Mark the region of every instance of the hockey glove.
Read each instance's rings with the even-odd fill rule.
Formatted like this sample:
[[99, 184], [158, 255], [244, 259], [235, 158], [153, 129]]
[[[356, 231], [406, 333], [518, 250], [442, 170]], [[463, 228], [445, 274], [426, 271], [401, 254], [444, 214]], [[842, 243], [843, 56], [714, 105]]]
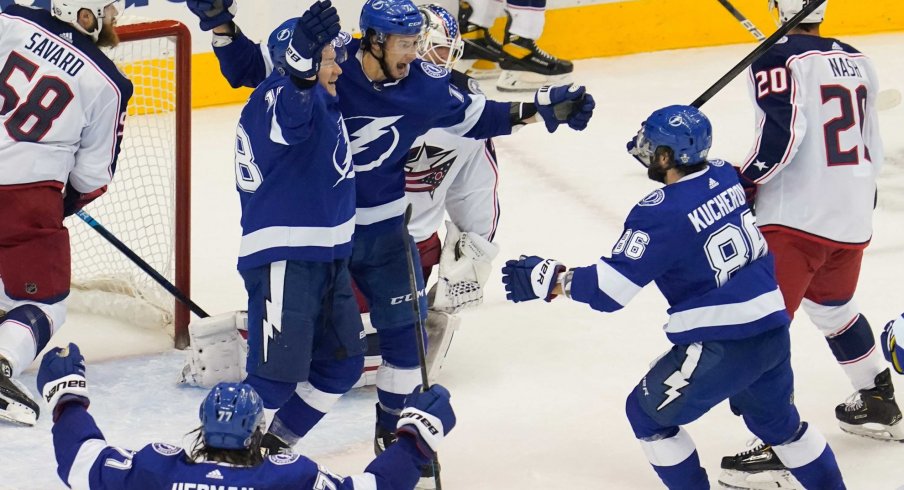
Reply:
[[644, 167], [648, 168], [652, 161], [653, 152], [648, 141], [646, 141], [643, 135], [644, 128], [642, 123], [641, 129], [637, 133], [635, 137], [630, 140], [627, 144], [627, 152], [641, 163]]
[[319, 69], [323, 49], [340, 31], [339, 17], [336, 8], [331, 5], [331, 0], [323, 0], [314, 3], [301, 17], [296, 24], [290, 43], [286, 51], [286, 64], [290, 75], [302, 79], [306, 79], [316, 76]]
[[739, 167], [734, 167], [741, 185], [744, 190], [746, 202], [748, 206], [753, 207], [757, 191], [757, 184], [752, 181], [743, 175], [742, 169]]
[[517, 260], [508, 260], [502, 270], [504, 287], [506, 291], [506, 298], [516, 303], [541, 298], [549, 302], [557, 296], [551, 293], [557, 281], [558, 275], [567, 269], [560, 262], [550, 259], [545, 259], [535, 256], [522, 256]]
[[74, 189], [71, 184], [67, 183], [65, 195], [63, 197], [63, 212], [64, 218], [76, 213], [82, 209], [88, 204], [99, 197], [107, 191], [107, 185], [88, 193], [81, 193]]
[[887, 361], [891, 363], [894, 370], [900, 374], [904, 374], [904, 349], [896, 344], [895, 325], [898, 322], [900, 329], [904, 328], [904, 316], [891, 321], [886, 324], [880, 338], [883, 354]]
[[585, 94], [586, 90], [584, 86], [570, 84], [557, 86], [544, 86], [535, 93], [535, 105], [544, 122], [547, 129], [550, 133], [555, 132], [559, 125], [567, 122], [570, 128], [577, 130], [583, 130], [591, 118], [595, 102], [590, 94]]
[[78, 403], [88, 408], [89, 403], [88, 394], [86, 383], [84, 359], [75, 343], [71, 343], [65, 348], [54, 347], [44, 355], [37, 376], [37, 387], [47, 405], [52, 409], [54, 422], [56, 422], [63, 406], [69, 403]]
[[476, 233], [462, 232], [453, 222], [446, 221], [447, 233], [440, 258], [438, 280], [431, 293], [432, 300], [431, 309], [453, 314], [467, 308], [477, 306], [483, 302], [484, 287], [492, 269], [492, 261], [498, 253], [499, 247]]
[[200, 28], [204, 31], [209, 31], [216, 27], [233, 21], [237, 11], [237, 0], [187, 0], [186, 2], [188, 7], [194, 14], [200, 18]]
[[406, 397], [397, 426], [397, 437], [407, 435], [414, 438], [418, 448], [424, 456], [432, 459], [445, 435], [452, 430], [456, 423], [456, 418], [450, 403], [450, 394], [447, 389], [440, 385], [433, 385], [426, 392], [421, 392], [421, 386], [416, 387], [413, 392]]

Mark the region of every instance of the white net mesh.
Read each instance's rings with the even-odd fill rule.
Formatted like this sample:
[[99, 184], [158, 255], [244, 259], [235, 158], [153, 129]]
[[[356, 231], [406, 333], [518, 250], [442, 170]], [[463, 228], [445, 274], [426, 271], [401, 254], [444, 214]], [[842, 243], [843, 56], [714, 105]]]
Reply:
[[[136, 87], [129, 107], [121, 149], [114, 178], [106, 193], [86, 207], [86, 211], [162, 275], [174, 283], [175, 276], [175, 228], [176, 108], [175, 40], [169, 36], [122, 42], [108, 53]], [[163, 327], [173, 324], [174, 299], [148, 275], [76, 216], [65, 220], [71, 234], [73, 290], [68, 303], [72, 310], [116, 317], [140, 326]]]

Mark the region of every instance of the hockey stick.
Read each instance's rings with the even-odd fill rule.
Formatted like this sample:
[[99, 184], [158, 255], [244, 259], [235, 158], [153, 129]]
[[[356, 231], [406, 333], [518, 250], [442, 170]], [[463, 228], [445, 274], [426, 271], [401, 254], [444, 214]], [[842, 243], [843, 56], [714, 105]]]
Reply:
[[734, 18], [740, 22], [743, 27], [755, 37], [757, 41], [762, 41], [766, 39], [766, 36], [749, 20], [727, 0], [717, 0]]
[[[413, 252], [408, 235], [408, 226], [411, 218], [412, 210], [411, 204], [408, 204], [404, 216], [404, 226], [403, 231], [404, 235], [410, 288], [412, 295], [413, 311], [416, 318], [415, 327], [417, 342], [417, 348], [422, 381], [422, 391], [427, 391], [430, 387], [426, 362], [426, 354], [424, 334], [424, 326], [421, 314], [419, 295], [419, 291], [417, 287]], [[432, 464], [436, 486], [436, 490], [442, 490], [438, 456], [435, 452]]]
[[203, 309], [196, 304], [174, 285], [158, 272], [107, 229], [86, 212], [84, 210], [80, 210], [75, 214], [90, 226], [112, 245], [125, 255], [136, 265], [194, 313], [200, 317], [205, 318], [209, 316]]
[[721, 90], [752, 63], [781, 39], [792, 29], [798, 25], [805, 18], [822, 5], [827, 0], [815, 0], [807, 3], [803, 9], [781, 26], [771, 35], [698, 97], [690, 104], [694, 107], [699, 108]]

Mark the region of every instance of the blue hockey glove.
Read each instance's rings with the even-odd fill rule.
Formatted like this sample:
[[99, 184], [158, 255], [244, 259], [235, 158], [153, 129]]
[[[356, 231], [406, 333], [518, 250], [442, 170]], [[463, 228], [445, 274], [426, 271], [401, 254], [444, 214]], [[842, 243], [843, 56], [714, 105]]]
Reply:
[[894, 326], [896, 322], [904, 323], [904, 317], [900, 317], [895, 320], [888, 322], [885, 326], [880, 338], [883, 354], [887, 361], [891, 363], [894, 370], [900, 374], [904, 374], [904, 348], [897, 345], [896, 338], [894, 330]]
[[53, 412], [53, 421], [56, 422], [63, 406], [68, 403], [78, 403], [87, 407], [89, 403], [88, 393], [86, 384], [84, 359], [75, 343], [71, 343], [65, 348], [54, 347], [44, 355], [37, 376], [37, 387], [44, 400]]
[[535, 256], [522, 256], [517, 260], [508, 260], [502, 270], [504, 287], [506, 291], [506, 298], [516, 303], [541, 298], [548, 302], [556, 297], [552, 292], [557, 280], [558, 274], [567, 270], [560, 262]]
[[302, 79], [310, 78], [316, 75], [319, 69], [323, 49], [340, 31], [339, 17], [336, 8], [331, 5], [331, 0], [323, 0], [314, 3], [302, 16], [296, 24], [290, 43], [286, 51], [286, 63], [289, 74]]
[[236, 0], [186, 0], [187, 6], [194, 14], [200, 18], [200, 28], [205, 31], [209, 31], [218, 26], [232, 22], [237, 11], [237, 4]]
[[640, 130], [637, 133], [635, 137], [630, 140], [627, 144], [627, 152], [641, 163], [645, 167], [649, 167], [652, 161], [653, 151], [649, 143], [645, 139], [643, 135], [644, 127], [642, 123]]
[[544, 86], [535, 93], [535, 105], [544, 122], [547, 129], [550, 133], [554, 132], [560, 124], [567, 123], [572, 129], [583, 130], [591, 118], [595, 102], [590, 94], [585, 94], [586, 90], [584, 86], [570, 84], [557, 86]]
[[456, 418], [450, 403], [450, 394], [447, 389], [440, 385], [434, 384], [426, 391], [421, 393], [421, 385], [406, 397], [397, 426], [397, 435], [408, 435], [415, 438], [419, 451], [429, 458], [433, 457], [445, 435], [453, 429], [456, 423]]

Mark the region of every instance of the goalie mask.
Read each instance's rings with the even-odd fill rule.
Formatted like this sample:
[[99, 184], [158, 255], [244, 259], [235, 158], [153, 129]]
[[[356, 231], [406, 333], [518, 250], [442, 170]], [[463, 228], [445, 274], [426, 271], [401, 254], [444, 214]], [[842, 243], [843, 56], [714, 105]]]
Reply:
[[[53, 0], [51, 11], [54, 16], [59, 19], [72, 25], [79, 31], [92, 37], [95, 42], [97, 41], [104, 22], [106, 6], [114, 5], [115, 12], [113, 15], [113, 21], [122, 14], [125, 8], [125, 0]], [[92, 31], [88, 31], [78, 23], [78, 14], [81, 9], [86, 9], [93, 13], [96, 19], [96, 27]]]
[[[768, 0], [770, 11], [776, 19], [777, 26], [786, 22], [801, 11], [811, 0]], [[810, 14], [803, 19], [801, 23], [809, 24], [814, 23], [821, 23], [824, 19], [828, 1], [826, 0]]]
[[454, 16], [446, 9], [437, 5], [431, 4], [418, 7], [425, 20], [424, 35], [424, 42], [419, 46], [418, 56], [422, 59], [443, 67], [449, 70], [460, 59], [463, 53], [464, 45], [460, 35], [457, 22]]

